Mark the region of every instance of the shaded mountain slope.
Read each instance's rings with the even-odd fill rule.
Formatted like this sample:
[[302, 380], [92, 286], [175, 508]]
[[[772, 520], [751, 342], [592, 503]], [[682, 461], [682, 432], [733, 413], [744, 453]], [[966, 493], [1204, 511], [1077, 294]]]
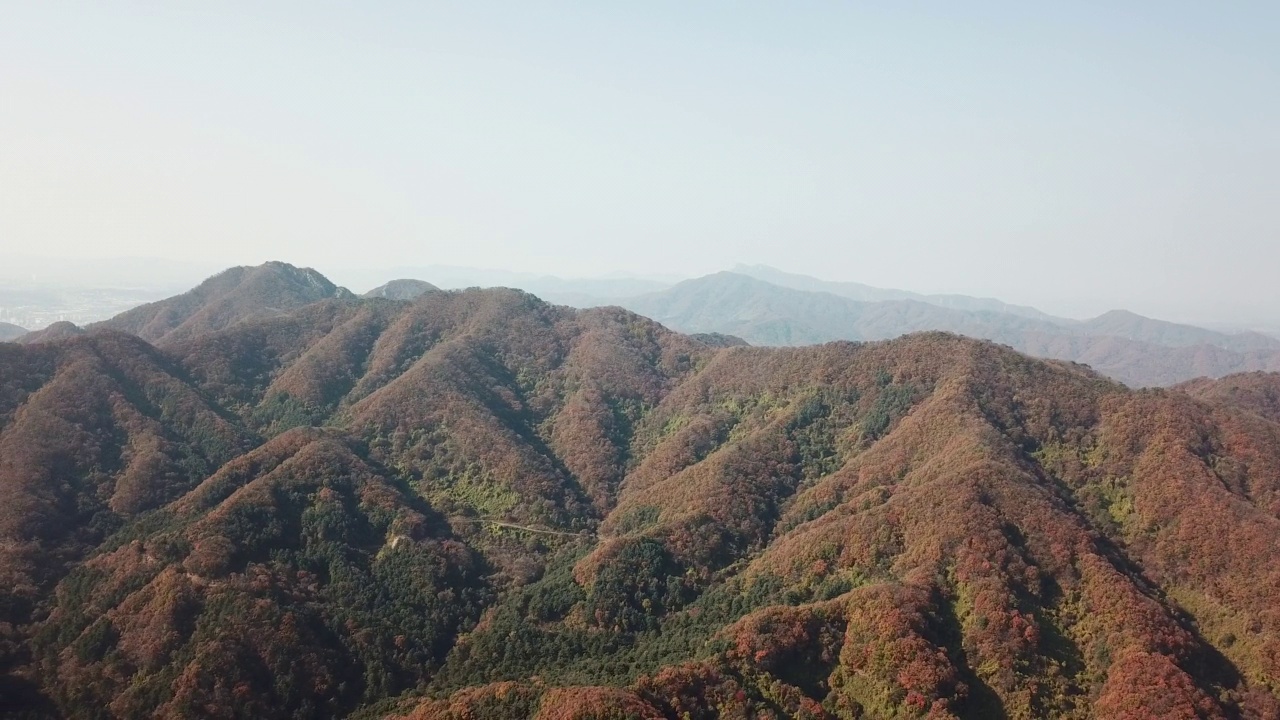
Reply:
[[102, 328], [128, 332], [154, 343], [168, 343], [214, 331], [248, 320], [272, 317], [323, 299], [351, 297], [350, 292], [334, 285], [318, 272], [278, 262], [270, 262], [260, 266], [232, 268], [210, 278], [187, 293], [132, 309], [109, 320], [91, 325], [89, 329]]
[[331, 300], [315, 303], [292, 313], [179, 342], [171, 349], [200, 385], [225, 406], [237, 412], [251, 424], [283, 428], [320, 421], [362, 374], [373, 344], [404, 307], [403, 303], [381, 300]]
[[107, 332], [60, 342], [28, 346], [6, 346], [0, 405], [0, 490], [6, 499], [0, 512], [0, 571], [3, 575], [4, 622], [23, 622], [48, 586], [62, 576], [68, 566], [131, 518], [179, 497], [215, 468], [249, 448], [253, 438], [230, 415], [210, 402], [186, 380], [185, 373], [169, 359], [136, 337]]
[[[583, 526], [609, 503], [622, 464], [611, 441], [620, 423], [672, 383], [662, 369], [688, 373], [691, 354], [711, 350], [634, 316], [610, 309], [579, 313], [546, 305], [520, 292], [443, 293], [437, 305], [420, 308], [381, 301], [322, 303], [300, 311], [291, 327], [280, 317], [204, 337], [190, 353], [208, 364], [190, 369], [213, 392], [246, 377], [245, 388], [229, 395], [251, 401], [228, 405], [251, 425], [259, 418], [253, 400], [271, 396], [271, 383], [255, 388], [261, 374], [278, 378], [282, 393], [298, 391], [291, 378], [327, 365], [317, 358], [334, 357], [342, 365], [355, 328], [371, 328], [380, 342], [370, 357], [351, 362], [374, 370], [354, 396], [364, 399], [350, 406], [359, 433], [325, 436], [325, 461], [307, 464], [297, 482], [385, 473], [381, 460], [395, 464], [393, 485], [447, 534], [450, 528], [426, 503], [435, 501], [499, 570], [486, 583], [506, 583], [536, 567], [538, 553], [520, 537], [494, 536], [474, 520], [479, 510], [515, 521]], [[142, 540], [141, 570], [137, 550], [111, 550], [62, 583], [35, 649], [42, 661], [30, 673], [52, 688], [57, 705], [69, 709], [113, 702], [116, 714], [185, 714], [201, 702], [219, 704], [241, 682], [249, 682], [250, 707], [329, 715], [371, 693], [375, 698], [396, 692], [413, 679], [385, 680], [381, 667], [363, 683], [341, 679], [346, 690], [333, 699], [323, 694], [339, 681], [331, 673], [348, 671], [352, 656], [378, 659], [389, 650], [342, 630], [337, 640], [315, 629], [339, 599], [319, 598], [317, 612], [295, 607], [312, 590], [291, 571], [277, 570], [281, 549], [296, 547], [299, 517], [305, 532], [306, 502], [259, 478], [275, 478], [281, 454], [294, 458], [296, 443], [316, 444], [309, 431], [293, 430], [229, 464], [185, 498], [123, 532], [104, 547], [119, 547], [125, 537]], [[168, 604], [181, 586], [181, 617], [211, 604], [219, 608], [206, 645], [180, 642], [147, 649], [150, 671], [126, 654], [126, 625], [141, 632], [200, 633], [201, 621], [174, 619], [171, 604], [156, 608], [148, 593], [157, 571], [165, 586], [155, 589]], [[151, 547], [162, 548], [170, 563], [225, 551], [237, 572], [224, 596], [196, 578], [193, 586], [155, 562]], [[253, 683], [241, 674], [285, 672], [279, 660], [293, 652], [292, 642], [319, 648], [316, 662], [292, 669], [290, 685], [316, 689], [295, 697]], [[177, 522], [208, 526], [237, 497], [248, 506], [211, 547], [195, 530], [172, 535]], [[232, 368], [265, 347], [275, 366], [209, 381], [209, 368]], [[270, 626], [292, 615], [308, 628], [301, 637], [269, 634]], [[245, 636], [224, 603], [240, 608], [258, 635]], [[119, 652], [79, 651], [106, 633]], [[522, 406], [524, 393], [549, 387], [546, 405]], [[176, 693], [163, 707], [152, 704], [157, 687]], [[376, 374], [391, 360], [408, 364], [384, 377]], [[419, 677], [432, 669], [416, 655], [410, 665]], [[399, 565], [394, 570], [435, 581], [436, 576]], [[333, 565], [321, 572], [313, 559], [306, 569], [319, 574], [322, 589]], [[373, 521], [339, 516], [338, 529]], [[375, 330], [395, 313], [405, 312], [391, 328]], [[445, 592], [455, 581], [444, 577], [431, 593]], [[381, 519], [382, 532], [409, 532]], [[215, 652], [230, 652], [229, 664], [221, 665]], [[379, 608], [385, 598], [375, 594], [366, 601]], [[155, 612], [159, 619], [139, 619], [133, 614]], [[379, 581], [367, 578], [364, 584], [378, 593]], [[22, 378], [36, 371], [14, 364]], [[99, 601], [106, 620], [95, 619]]]
[[486, 597], [478, 557], [451, 537], [441, 518], [333, 433], [294, 429], [222, 468], [188, 496], [148, 521], [148, 534], [120, 539], [76, 570], [65, 583], [56, 609], [33, 642], [39, 676], [58, 689], [54, 697], [62, 707], [102, 707], [116, 717], [279, 716], [332, 716], [344, 714], [365, 701], [398, 692], [431, 676], [461, 628], [475, 622]]
[[[35, 417], [46, 415], [73, 426], [111, 413], [77, 409], [70, 387], [99, 388], [74, 398], [115, 397], [99, 354], [138, 358], [110, 366], [156, 368], [130, 398], [167, 386], [185, 413], [163, 423], [174, 448], [197, 447], [205, 407], [245, 445], [145, 495], [154, 509], [93, 530], [81, 514], [56, 521], [81, 539], [57, 588], [32, 586], [29, 619], [6, 628], [10, 679], [67, 717], [326, 717], [331, 715], [512, 718], [669, 717], [1269, 717], [1280, 711], [1272, 690], [1280, 679], [1280, 572], [1266, 563], [1280, 548], [1280, 425], [1257, 413], [1170, 390], [1134, 392], [1075, 364], [1034, 360], [1001, 346], [941, 333], [800, 348], [712, 347], [615, 307], [576, 312], [509, 290], [428, 293], [414, 302], [335, 299], [154, 348], [115, 333], [33, 346], [0, 345], [0, 441], [29, 445]], [[120, 484], [93, 459], [59, 470], [71, 503], [111, 505]], [[112, 445], [58, 430], [79, 448]]]
[[[410, 306], [382, 302], [316, 304], [292, 316], [208, 336], [173, 348], [204, 387], [264, 431], [337, 420], [374, 439], [375, 454], [390, 453], [420, 476], [470, 475], [518, 494], [490, 500], [500, 506], [511, 505], [525, 485], [574, 490], [540, 510], [534, 502], [514, 509], [525, 519], [549, 521], [545, 513], [560, 512], [560, 523], [587, 512], [581, 503], [605, 502], [618, 478], [619, 458], [594, 457], [592, 443], [624, 429], [641, 406], [655, 404], [664, 390], [711, 348], [667, 331], [651, 321], [613, 309], [578, 311], [548, 305], [517, 290], [472, 291], [429, 294]], [[559, 413], [580, 415], [572, 438], [557, 433]], [[584, 444], [557, 455], [551, 447], [580, 439]], [[450, 492], [462, 498], [469, 491], [466, 483]], [[591, 461], [610, 464], [610, 468], [587, 466]]]
[[[534, 710], [548, 717], [589, 700], [611, 664], [630, 668], [632, 717], [771, 712], [789, 716], [931, 716], [1222, 717], [1277, 709], [1261, 678], [1274, 677], [1275, 630], [1263, 630], [1277, 596], [1272, 572], [1250, 591], [1245, 581], [1276, 542], [1277, 426], [1220, 418], [1176, 394], [1135, 394], [1071, 368], [1053, 368], [986, 345], [940, 336], [923, 336], [870, 347], [727, 351], [665, 400], [644, 423], [669, 435], [628, 473], [618, 507], [602, 524], [601, 542], [565, 574], [549, 573], [516, 604], [468, 637], [443, 673], [507, 683], [544, 671], [551, 655], [585, 653], [591, 662], [568, 662], [562, 673], [587, 687], [565, 692], [527, 684], [466, 692], [420, 707], [423, 718], [509, 705], [509, 718]], [[1223, 484], [1210, 468], [1230, 457], [1270, 458], [1248, 472], [1257, 484], [1252, 497]], [[592, 630], [632, 633], [636, 643], [591, 656]], [[1242, 623], [1255, 623], [1250, 641], [1242, 642]], [[566, 597], [566, 604], [546, 608], [547, 597]], [[1225, 563], [1219, 556], [1222, 542], [1234, 549]]]

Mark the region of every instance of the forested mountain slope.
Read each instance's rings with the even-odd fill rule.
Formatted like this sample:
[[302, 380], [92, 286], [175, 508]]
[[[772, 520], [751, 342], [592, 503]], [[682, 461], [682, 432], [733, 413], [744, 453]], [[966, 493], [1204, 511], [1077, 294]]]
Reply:
[[617, 308], [574, 311], [513, 290], [430, 292], [414, 300], [330, 298], [269, 317], [166, 339], [163, 351], [116, 331], [33, 345], [0, 345], [0, 490], [10, 501], [2, 516], [4, 709], [31, 717], [747, 718], [752, 717], [1272, 717], [1280, 712], [1280, 571], [1268, 562], [1280, 549], [1280, 423], [1255, 409], [1177, 390], [1132, 391], [1077, 365], [1034, 360], [991, 343], [934, 332], [883, 342], [773, 348], [709, 345]]
[[1280, 373], [1256, 372], [1229, 376], [1218, 380], [1202, 378], [1180, 385], [1179, 389], [1188, 394], [1206, 401], [1253, 412], [1271, 421], [1280, 422]]
[[90, 325], [87, 329], [111, 329], [131, 333], [151, 342], [163, 344], [225, 328], [239, 322], [275, 316], [325, 298], [352, 297], [350, 292], [335, 285], [315, 270], [295, 267], [286, 263], [270, 262], [260, 266], [232, 268], [208, 279], [187, 293], [132, 309], [108, 320]]

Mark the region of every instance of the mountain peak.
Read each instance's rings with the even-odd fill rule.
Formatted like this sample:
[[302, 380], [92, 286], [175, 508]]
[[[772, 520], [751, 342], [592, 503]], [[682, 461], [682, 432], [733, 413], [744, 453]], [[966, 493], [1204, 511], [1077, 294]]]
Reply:
[[395, 279], [375, 288], [363, 294], [363, 298], [384, 298], [396, 300], [412, 300], [426, 293], [439, 291], [438, 287], [425, 281], [414, 279]]
[[183, 294], [135, 308], [106, 321], [93, 324], [91, 328], [103, 327], [133, 333], [151, 342], [167, 342], [201, 333], [216, 331], [245, 320], [271, 317], [317, 301], [329, 299], [349, 299], [355, 297], [350, 291], [334, 284], [318, 271], [273, 260], [258, 266], [237, 266], [210, 277], [195, 288]]
[[1258, 333], [1225, 333], [1189, 325], [1149, 318], [1127, 310], [1113, 310], [1083, 323], [1082, 327], [1094, 333], [1114, 336], [1169, 347], [1213, 346], [1238, 353], [1271, 352], [1280, 351], [1280, 340]]
[[1149, 321], [1152, 319], [1147, 317], [1125, 309], [1112, 309], [1094, 318], [1093, 321], [1116, 321], [1120, 320], [1129, 321]]
[[40, 330], [27, 333], [16, 338], [17, 343], [30, 344], [51, 342], [77, 336], [84, 334], [85, 330], [69, 321], [57, 321]]
[[282, 261], [269, 261], [257, 266], [238, 266], [230, 268], [207, 279], [190, 292], [209, 294], [220, 294], [241, 286], [256, 285], [265, 287], [276, 286], [279, 291], [293, 289], [311, 294], [317, 294], [329, 297], [352, 297], [351, 292], [336, 285], [314, 268], [296, 266]]

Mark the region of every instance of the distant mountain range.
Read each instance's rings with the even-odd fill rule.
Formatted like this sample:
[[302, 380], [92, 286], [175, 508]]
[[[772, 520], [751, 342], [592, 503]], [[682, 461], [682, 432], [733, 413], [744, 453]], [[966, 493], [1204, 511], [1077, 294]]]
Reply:
[[[775, 346], [802, 346], [840, 340], [867, 341], [889, 339], [913, 332], [941, 330], [1002, 343], [1033, 356], [1072, 361], [1088, 365], [1131, 386], [1167, 386], [1204, 376], [1215, 377], [1250, 371], [1280, 370], [1280, 338], [1256, 332], [1224, 332], [1148, 318], [1121, 309], [1084, 321], [1051, 316], [1036, 309], [991, 299], [958, 295], [929, 295], [852, 283], [826, 281], [756, 265], [672, 284], [629, 278], [573, 280], [527, 274], [440, 267], [422, 268], [438, 282], [406, 278], [387, 282], [365, 293], [364, 297], [408, 300], [443, 287], [487, 279], [506, 283], [558, 303], [584, 308], [617, 304], [682, 332], [705, 334], [715, 342]], [[187, 293], [135, 308], [87, 329], [118, 329], [161, 345], [242, 322], [272, 317], [323, 299], [354, 296], [315, 271], [277, 262], [261, 266], [232, 268], [209, 279]], [[81, 329], [64, 322], [19, 338], [25, 344], [76, 335]]]
[[[1138, 392], [1077, 364], [1034, 358], [994, 343], [941, 332], [803, 347], [746, 347], [729, 334], [686, 335], [619, 307], [572, 309], [508, 288], [431, 291], [416, 283], [393, 283], [371, 297], [357, 297], [312, 270], [277, 263], [227, 270], [188, 292], [61, 337], [0, 347], [0, 717], [31, 718], [482, 718], [486, 720], [656, 720], [660, 718], [1100, 718], [1277, 718], [1280, 705], [1280, 372], [1239, 375]], [[940, 322], [974, 332], [1203, 353], [1203, 334], [1120, 314], [1070, 326], [1008, 312], [940, 307], [917, 299], [861, 301], [725, 273], [679, 285], [644, 301], [684, 323], [730, 317], [738, 331], [803, 343], [849, 327], [863, 338]]]
[[549, 302], [581, 308], [612, 304], [616, 299], [657, 291], [670, 287], [673, 283], [658, 280], [625, 276], [593, 278], [566, 278], [543, 274], [443, 265], [393, 267], [381, 270], [349, 270], [342, 273], [341, 280], [352, 287], [365, 287], [385, 282], [387, 277], [416, 278], [441, 289], [463, 289], [473, 287], [509, 287], [523, 290]]
[[1002, 343], [1031, 355], [1084, 363], [1133, 386], [1169, 385], [1201, 376], [1219, 377], [1231, 373], [1259, 370], [1280, 370], [1280, 339], [1253, 332], [1231, 334], [1151, 319], [1119, 310], [1085, 321], [1055, 318], [1030, 308], [1004, 305], [998, 301], [954, 296], [917, 296], [925, 299], [854, 300], [846, 294], [874, 297], [897, 293], [838, 283], [830, 283], [756, 269], [756, 273], [782, 279], [792, 286], [837, 287], [847, 294], [786, 287], [741, 273], [723, 272], [684, 282], [662, 291], [620, 300], [618, 304], [683, 332], [716, 332], [739, 336], [751, 344], [797, 346], [840, 340], [882, 340], [917, 331], [943, 330]]
[[996, 299], [975, 297], [956, 294], [923, 294], [902, 290], [884, 289], [858, 283], [827, 281], [804, 275], [789, 273], [764, 265], [740, 265], [732, 269], [734, 273], [751, 277], [782, 287], [806, 291], [825, 292], [851, 299], [866, 302], [901, 300], [912, 300], [955, 310], [1004, 313], [1037, 319], [1052, 320], [1051, 316], [1032, 307], [1009, 304]]
[[0, 322], [0, 341], [11, 341], [27, 333], [27, 329], [20, 326], [9, 323]]
[[[1038, 309], [990, 298], [951, 294], [927, 294], [855, 283], [823, 280], [762, 265], [738, 265], [732, 271], [676, 283], [628, 278], [575, 279], [453, 267], [420, 267], [421, 276], [442, 287], [498, 285], [520, 288], [550, 301], [583, 308], [615, 304], [652, 316], [681, 331], [730, 333], [757, 345], [804, 345], [840, 339], [861, 340], [892, 338], [908, 332], [941, 329], [1002, 342], [1031, 354], [1084, 362], [1132, 385], [1168, 385], [1202, 375], [1216, 377], [1235, 372], [1278, 368], [1275, 352], [1280, 351], [1280, 336], [1249, 331], [1227, 332], [1152, 319], [1119, 309], [1086, 321], [1053, 316]], [[726, 275], [743, 276], [769, 284], [752, 286], [761, 294], [753, 297], [750, 287], [731, 288]], [[877, 307], [854, 306], [827, 298], [778, 294], [778, 289], [822, 294]]]

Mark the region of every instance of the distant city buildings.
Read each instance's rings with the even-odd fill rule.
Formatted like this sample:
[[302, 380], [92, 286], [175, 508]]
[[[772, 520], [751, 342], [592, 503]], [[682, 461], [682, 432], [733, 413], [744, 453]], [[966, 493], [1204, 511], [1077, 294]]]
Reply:
[[63, 288], [51, 286], [0, 284], [0, 321], [37, 331], [59, 321], [69, 321], [79, 326], [107, 319], [131, 308], [167, 296], [164, 292], [127, 289], [95, 288]]

